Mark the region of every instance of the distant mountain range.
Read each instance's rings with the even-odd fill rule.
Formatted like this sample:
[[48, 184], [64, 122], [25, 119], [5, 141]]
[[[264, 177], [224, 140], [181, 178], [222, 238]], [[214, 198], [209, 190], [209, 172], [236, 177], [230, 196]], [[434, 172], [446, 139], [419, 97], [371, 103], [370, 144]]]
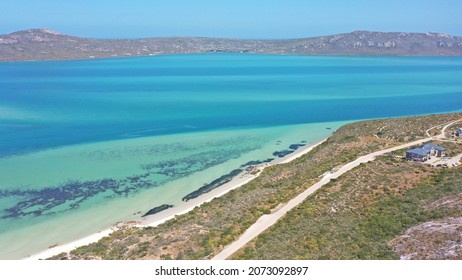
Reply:
[[100, 58], [138, 56], [169, 54], [209, 53], [218, 52], [241, 53], [276, 54], [333, 55], [404, 56], [462, 56], [462, 37], [459, 37], [438, 33], [373, 32], [367, 31], [356, 31], [349, 33], [302, 39], [278, 40], [250, 40], [196, 37], [176, 37], [133, 39], [90, 39], [66, 35], [47, 29], [30, 29], [0, 36], [0, 61], [58, 60]]

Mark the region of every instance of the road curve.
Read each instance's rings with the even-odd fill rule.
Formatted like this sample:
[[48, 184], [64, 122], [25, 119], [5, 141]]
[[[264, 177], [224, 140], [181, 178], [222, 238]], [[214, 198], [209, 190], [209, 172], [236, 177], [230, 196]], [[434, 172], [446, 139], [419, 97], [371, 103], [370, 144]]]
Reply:
[[428, 141], [444, 138], [444, 135], [446, 128], [453, 124], [462, 120], [456, 120], [445, 125], [442, 129], [440, 135], [419, 140], [397, 146], [365, 155], [360, 157], [355, 160], [344, 165], [334, 173], [328, 173], [319, 181], [291, 200], [280, 209], [274, 213], [262, 216], [251, 226], [236, 240], [225, 248], [219, 253], [212, 258], [212, 260], [224, 260], [228, 258], [242, 247], [274, 224], [289, 211], [296, 207], [301, 203], [309, 196], [326, 184], [332, 179], [336, 178], [358, 166], [362, 163], [373, 161], [378, 156], [401, 149], [421, 144]]

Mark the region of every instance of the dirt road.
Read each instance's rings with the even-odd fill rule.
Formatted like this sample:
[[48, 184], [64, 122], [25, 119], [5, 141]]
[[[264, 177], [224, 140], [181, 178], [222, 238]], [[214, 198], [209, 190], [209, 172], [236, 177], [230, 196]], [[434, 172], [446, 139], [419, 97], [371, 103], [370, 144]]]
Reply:
[[360, 157], [355, 160], [344, 165], [334, 173], [326, 173], [320, 181], [316, 183], [300, 194], [291, 200], [279, 210], [271, 214], [261, 216], [254, 224], [250, 227], [235, 241], [226, 247], [218, 254], [211, 259], [215, 260], [223, 260], [228, 258], [246, 244], [274, 224], [289, 211], [300, 204], [309, 196], [326, 184], [332, 179], [336, 178], [358, 166], [362, 163], [365, 163], [373, 160], [378, 156], [391, 152], [402, 149], [414, 146], [433, 140], [444, 138], [446, 128], [455, 123], [462, 120], [457, 120], [445, 125], [441, 130], [440, 135], [419, 140], [368, 154]]

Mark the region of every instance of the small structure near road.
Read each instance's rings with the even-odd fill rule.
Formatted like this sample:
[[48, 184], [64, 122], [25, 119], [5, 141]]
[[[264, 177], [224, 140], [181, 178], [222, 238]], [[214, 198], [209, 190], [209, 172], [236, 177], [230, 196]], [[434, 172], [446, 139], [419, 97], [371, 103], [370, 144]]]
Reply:
[[445, 156], [445, 148], [438, 145], [433, 144], [431, 143], [427, 143], [429, 144], [424, 144], [422, 148], [430, 152], [430, 156], [442, 157]]
[[462, 128], [459, 128], [455, 130], [454, 135], [456, 137], [462, 138]]
[[406, 151], [406, 158], [407, 160], [423, 162], [431, 158], [432, 156], [441, 157], [445, 156], [445, 151], [447, 150], [443, 147], [431, 143], [427, 143], [420, 147], [416, 147]]
[[428, 151], [418, 147], [416, 148], [411, 149], [407, 151], [406, 152], [406, 158], [407, 160], [416, 161], [421, 161], [421, 162], [425, 161], [429, 159], [429, 155]]

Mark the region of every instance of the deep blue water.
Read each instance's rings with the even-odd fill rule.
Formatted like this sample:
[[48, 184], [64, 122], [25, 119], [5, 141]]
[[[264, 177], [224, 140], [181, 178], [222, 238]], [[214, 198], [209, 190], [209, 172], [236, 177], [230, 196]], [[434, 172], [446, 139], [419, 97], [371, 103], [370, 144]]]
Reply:
[[[109, 227], [118, 221], [134, 219], [155, 206], [166, 204], [178, 205], [185, 196], [250, 162], [274, 157], [275, 153], [301, 143], [313, 144], [327, 136], [346, 121], [456, 111], [462, 111], [462, 57], [325, 57], [230, 54], [203, 54], [73, 61], [0, 63], [0, 248], [0, 258], [18, 258], [43, 250], [56, 243], [65, 243]], [[130, 139], [126, 141], [104, 141]]]
[[462, 57], [334, 57], [284, 56], [237, 54], [202, 54], [92, 60], [45, 62], [0, 63], [0, 156], [12, 155], [65, 145], [105, 140], [206, 130], [251, 127], [269, 127], [279, 125], [378, 118], [455, 111], [462, 110]]

